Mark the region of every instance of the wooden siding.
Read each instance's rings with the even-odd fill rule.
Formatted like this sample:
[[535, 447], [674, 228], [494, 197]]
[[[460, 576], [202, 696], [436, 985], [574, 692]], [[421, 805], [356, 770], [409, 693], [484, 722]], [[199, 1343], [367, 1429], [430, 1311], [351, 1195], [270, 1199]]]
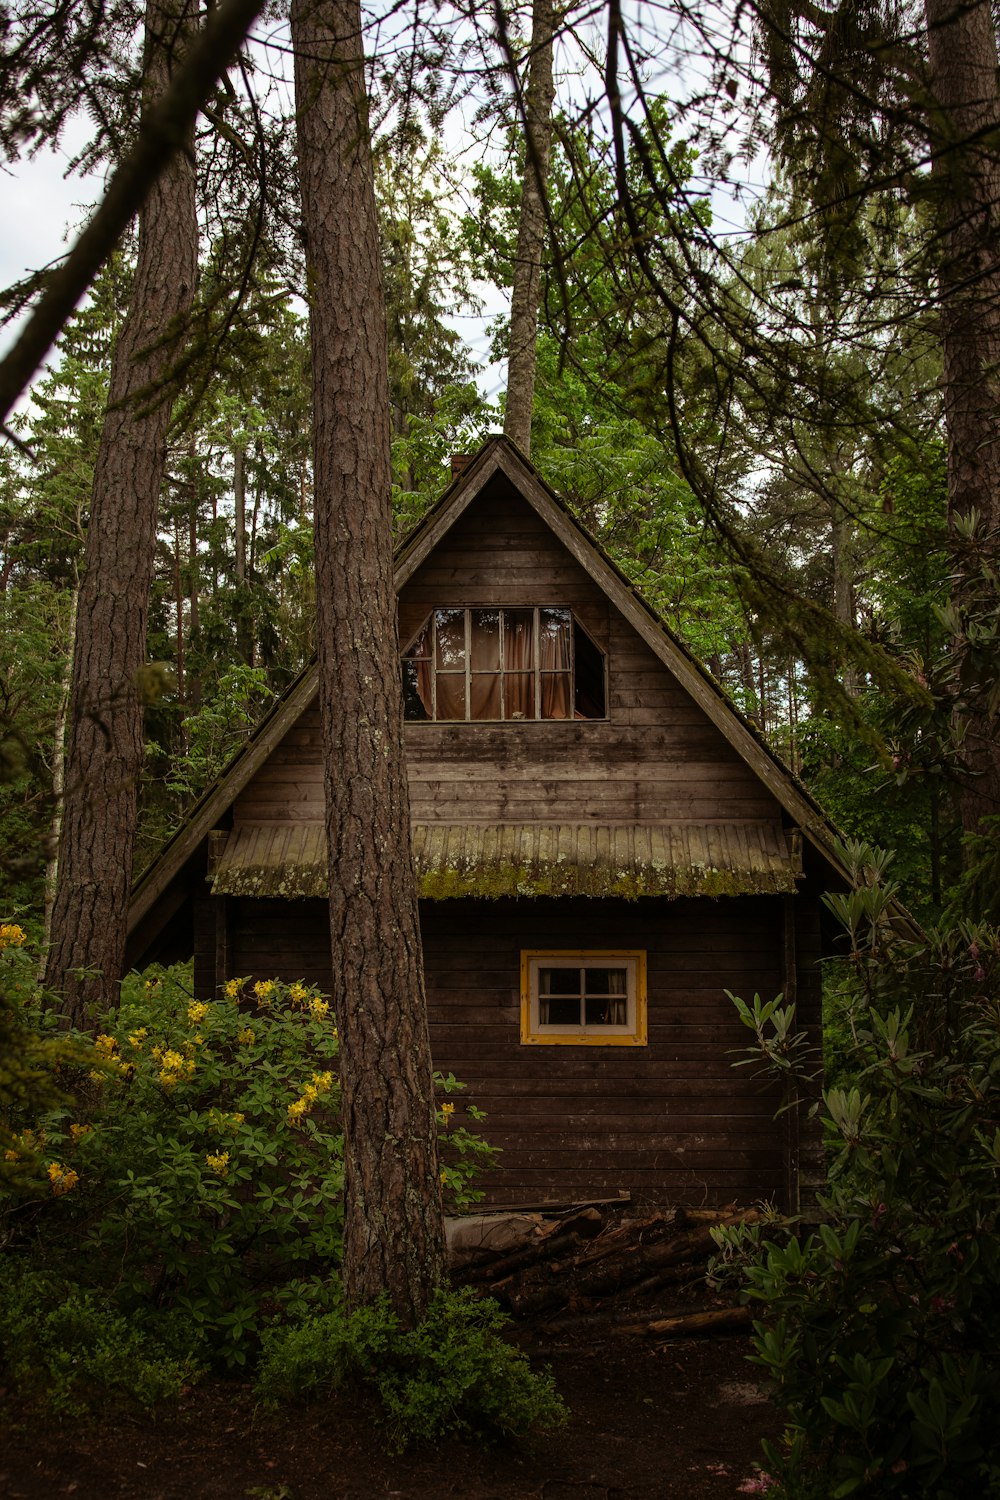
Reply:
[[[504, 1150], [499, 1171], [491, 1175], [487, 1190], [494, 1203], [560, 1201], [628, 1192], [644, 1199], [706, 1203], [783, 1197], [784, 1129], [773, 1117], [776, 1101], [743, 1070], [732, 1070], [733, 1050], [746, 1046], [747, 1037], [723, 991], [771, 996], [782, 987], [783, 897], [620, 902], [591, 900], [463, 901], [423, 904], [421, 913], [434, 1066], [454, 1073], [468, 1085], [468, 1098], [488, 1112], [487, 1137]], [[519, 960], [521, 948], [644, 948], [648, 954], [649, 1044], [644, 1048], [524, 1047], [519, 1042]], [[232, 900], [228, 946], [233, 973], [330, 983], [325, 903]], [[818, 1019], [818, 984], [809, 972], [818, 926], [814, 912], [801, 911], [799, 986], [808, 1020]]]
[[[503, 480], [494, 480], [459, 519], [400, 594], [400, 639], [405, 646], [434, 605], [543, 605], [571, 606], [608, 657], [608, 719], [603, 721], [407, 724], [406, 737], [412, 813], [414, 823], [627, 823], [780, 821], [778, 802], [529, 505]], [[235, 824], [322, 820], [323, 789], [318, 710], [309, 708], [235, 801]]]

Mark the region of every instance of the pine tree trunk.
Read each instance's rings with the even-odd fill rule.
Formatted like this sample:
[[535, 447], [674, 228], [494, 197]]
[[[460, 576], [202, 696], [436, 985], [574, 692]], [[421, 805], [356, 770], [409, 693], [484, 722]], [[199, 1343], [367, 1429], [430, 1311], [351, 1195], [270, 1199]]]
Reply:
[[[949, 511], [952, 520], [977, 511], [987, 532], [1000, 528], [1000, 157], [1000, 99], [996, 37], [989, 0], [924, 0], [933, 101], [930, 113], [933, 168], [939, 211], [941, 258], [939, 277], [944, 364], [944, 404], [947, 434]], [[1000, 814], [1000, 740], [996, 718], [983, 710], [970, 715], [966, 724], [965, 763], [968, 774], [961, 791], [962, 824], [966, 832], [974, 832], [983, 816]]]
[[358, 0], [294, 0], [292, 10], [299, 158], [311, 307], [319, 692], [323, 731], [335, 1012], [340, 1032], [346, 1204], [343, 1276], [347, 1305], [356, 1307], [385, 1293], [406, 1325], [418, 1321], [443, 1275], [443, 1230], [434, 1102], [416, 899], [411, 860], [408, 788], [405, 769], [390, 518], [390, 430], [386, 335]]
[[[85, 1027], [113, 1001], [122, 969], [135, 839], [138, 779], [143, 757], [143, 708], [139, 680], [146, 656], [146, 624], [170, 406], [166, 386], [174, 347], [164, 336], [191, 304], [196, 281], [198, 240], [193, 152], [178, 152], [158, 179], [140, 216], [138, 261], [130, 309], [113, 357], [108, 405], [97, 458], [78, 614], [67, 759], [65, 804], [46, 983], [63, 994], [63, 1022]], [[163, 91], [197, 23], [197, 0], [147, 0], [144, 109]]]
[[246, 562], [247, 540], [246, 513], [245, 450], [241, 445], [234, 450], [234, 569], [237, 595], [236, 614], [237, 653], [242, 661], [253, 666], [253, 641], [250, 627], [248, 598], [246, 589], [247, 569]]
[[545, 233], [545, 201], [551, 148], [554, 90], [552, 61], [554, 20], [552, 0], [533, 0], [531, 53], [525, 102], [525, 161], [519, 227], [512, 294], [507, 388], [504, 433], [529, 457], [536, 368], [538, 310], [540, 297], [542, 253]]
[[[67, 652], [65, 669], [60, 686], [60, 695], [53, 740], [52, 785], [52, 816], [48, 833], [44, 887], [43, 943], [46, 951], [51, 939], [53, 909], [57, 889], [59, 868], [58, 853], [63, 822], [66, 762], [66, 735], [72, 680], [72, 671], [80, 586], [79, 574], [75, 566], [67, 630]], [[44, 960], [38, 978], [44, 980]]]

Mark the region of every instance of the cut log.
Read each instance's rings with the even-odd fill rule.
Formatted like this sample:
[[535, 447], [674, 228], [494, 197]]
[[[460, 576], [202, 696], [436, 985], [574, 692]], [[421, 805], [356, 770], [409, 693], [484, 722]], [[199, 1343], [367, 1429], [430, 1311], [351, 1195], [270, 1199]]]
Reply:
[[738, 1306], [703, 1311], [636, 1324], [624, 1325], [623, 1332], [662, 1339], [684, 1338], [731, 1332], [743, 1332], [751, 1326], [751, 1313], [748, 1307]]

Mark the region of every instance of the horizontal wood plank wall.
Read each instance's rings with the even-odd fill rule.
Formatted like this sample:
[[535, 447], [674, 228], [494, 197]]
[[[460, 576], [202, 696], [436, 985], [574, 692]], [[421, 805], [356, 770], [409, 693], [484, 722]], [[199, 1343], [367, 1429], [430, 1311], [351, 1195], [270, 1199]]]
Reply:
[[[781, 1126], [773, 1120], [776, 1097], [761, 1092], [748, 1069], [732, 1070], [733, 1055], [748, 1039], [723, 991], [770, 997], [779, 990], [783, 933], [781, 897], [693, 901], [455, 901], [423, 904], [422, 918], [434, 1065], [467, 1083], [454, 1120], [461, 1120], [463, 1097], [488, 1111], [487, 1138], [504, 1149], [500, 1169], [486, 1183], [492, 1203], [562, 1201], [627, 1192], [640, 1199], [712, 1204], [779, 1197], [783, 1179]], [[519, 1041], [519, 959], [521, 948], [644, 948], [648, 955], [649, 1045], [643, 1048], [525, 1047]], [[233, 901], [230, 943], [235, 973], [260, 977], [302, 978], [329, 988], [327, 920], [324, 902]]]
[[[399, 609], [400, 639], [405, 647], [434, 605], [547, 605], [572, 607], [609, 659], [608, 721], [520, 722], [513, 724], [408, 724], [406, 732], [412, 815], [416, 822], [730, 822], [780, 819], [778, 804], [525, 501], [498, 481], [480, 495], [402, 592]], [[318, 711], [309, 710], [238, 799], [233, 813], [236, 823], [279, 823], [291, 820], [323, 821], [323, 787]]]

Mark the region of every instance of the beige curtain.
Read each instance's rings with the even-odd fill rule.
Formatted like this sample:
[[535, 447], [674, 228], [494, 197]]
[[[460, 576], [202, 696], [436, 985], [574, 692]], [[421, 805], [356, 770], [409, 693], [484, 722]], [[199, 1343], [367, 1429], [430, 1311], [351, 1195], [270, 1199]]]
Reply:
[[504, 611], [504, 716], [508, 719], [533, 719], [535, 715], [534, 692], [534, 613], [530, 610]]
[[540, 616], [541, 715], [543, 719], [564, 719], [572, 716], [571, 642], [571, 621], [567, 611], [541, 610]]
[[500, 672], [500, 610], [473, 610], [471, 614], [470, 655], [471, 682], [470, 687], [470, 717], [474, 720], [499, 720], [501, 715]]

